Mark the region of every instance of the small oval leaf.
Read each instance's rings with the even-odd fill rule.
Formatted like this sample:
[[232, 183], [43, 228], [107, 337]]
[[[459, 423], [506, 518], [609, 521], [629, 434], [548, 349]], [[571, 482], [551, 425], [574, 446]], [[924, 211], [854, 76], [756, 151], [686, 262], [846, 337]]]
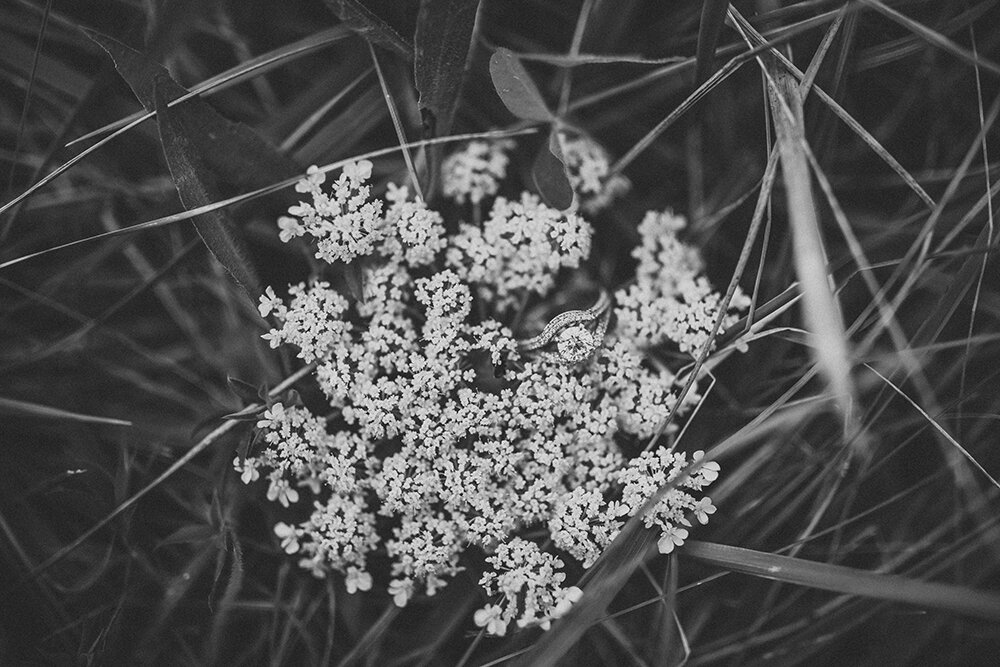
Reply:
[[540, 147], [532, 168], [532, 177], [538, 192], [547, 205], [560, 210], [567, 210], [573, 203], [574, 193], [567, 174], [557, 131], [553, 126], [548, 141]]
[[508, 48], [498, 48], [491, 57], [489, 67], [492, 80], [496, 91], [507, 108], [518, 118], [538, 122], [550, 122], [555, 118], [547, 106], [540, 92], [521, 62]]

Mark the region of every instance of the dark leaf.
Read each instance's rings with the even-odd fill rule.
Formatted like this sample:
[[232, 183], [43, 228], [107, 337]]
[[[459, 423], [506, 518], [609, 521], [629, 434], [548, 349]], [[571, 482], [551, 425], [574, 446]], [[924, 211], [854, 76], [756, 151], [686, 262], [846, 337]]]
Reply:
[[419, 107], [424, 119], [426, 137], [443, 136], [449, 133], [468, 63], [479, 0], [422, 0], [415, 37], [414, 75], [416, 87], [419, 93]]
[[287, 391], [281, 401], [286, 407], [300, 406], [304, 405], [300, 394], [296, 389], [292, 388]]
[[343, 22], [354, 31], [373, 44], [395, 51], [407, 60], [414, 60], [414, 49], [410, 41], [402, 36], [386, 21], [375, 13], [361, 0], [325, 0], [327, 7]]
[[[247, 126], [229, 121], [220, 115], [205, 101], [197, 97], [171, 108], [173, 112], [190, 118], [190, 126], [195, 135], [191, 137], [193, 144], [198, 147], [204, 162], [220, 181], [236, 186], [257, 189], [286, 179], [302, 172], [301, 167]], [[147, 111], [155, 111], [154, 87], [158, 87], [167, 103], [189, 92], [174, 81], [163, 67], [140, 52], [112, 38], [89, 30], [84, 30], [88, 37], [104, 49], [112, 58], [118, 71]]]
[[[168, 166], [182, 204], [188, 210], [209, 204], [220, 198], [217, 193], [215, 176], [201, 158], [200, 146], [191, 139], [199, 134], [192, 124], [197, 122], [196, 118], [188, 114], [175, 114], [157, 89], [155, 93], [161, 141]], [[227, 213], [222, 208], [196, 217], [191, 220], [205, 244], [242, 289], [246, 292], [252, 303], [256, 304], [262, 293], [257, 275], [250, 261], [248, 254]]]
[[204, 524], [193, 524], [183, 526], [167, 537], [158, 543], [160, 546], [172, 544], [195, 543], [207, 542], [219, 539], [215, 531], [210, 525]]
[[554, 118], [537, 87], [518, 58], [507, 48], [498, 48], [491, 57], [489, 67], [492, 80], [496, 91], [507, 108], [518, 118], [538, 122], [551, 122]]
[[[172, 80], [164, 68], [141, 53], [109, 37], [87, 30], [87, 36], [107, 51], [114, 61], [117, 69], [146, 109], [157, 113], [161, 138], [168, 165], [184, 207], [189, 210], [222, 199], [218, 191], [220, 182], [255, 188], [273, 184], [299, 172], [299, 168], [249, 128], [226, 120], [202, 100], [195, 98], [173, 108], [167, 106], [170, 101], [186, 93], [184, 88]], [[258, 279], [240, 239], [226, 213], [222, 209], [193, 218], [194, 224], [204, 242], [251, 299], [256, 302], [261, 292]]]
[[696, 75], [695, 86], [699, 85], [705, 81], [712, 72], [716, 48], [729, 4], [729, 0], [704, 0], [700, 22], [696, 56]]
[[566, 210], [572, 205], [574, 193], [568, 178], [559, 141], [557, 129], [553, 127], [550, 132], [549, 139], [540, 148], [533, 165], [532, 172], [533, 180], [537, 190], [545, 203], [554, 208], [561, 210]]
[[343, 266], [343, 275], [348, 292], [357, 302], [365, 303], [365, 290], [367, 282], [367, 268], [369, 264], [367, 258], [361, 257]]
[[258, 401], [260, 388], [237, 378], [227, 376], [227, 383], [230, 391], [238, 397], [244, 405], [252, 404]]

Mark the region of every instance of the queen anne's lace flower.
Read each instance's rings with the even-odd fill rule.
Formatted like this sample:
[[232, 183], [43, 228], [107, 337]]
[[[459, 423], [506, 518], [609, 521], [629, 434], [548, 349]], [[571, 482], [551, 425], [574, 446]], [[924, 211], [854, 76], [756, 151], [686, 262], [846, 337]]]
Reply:
[[528, 293], [544, 297], [554, 288], [556, 275], [561, 269], [577, 267], [583, 259], [589, 255], [592, 230], [589, 224], [573, 213], [564, 213], [543, 205], [537, 196], [524, 193], [519, 202], [498, 198], [482, 228], [465, 224], [453, 239], [447, 253], [447, 263], [461, 279], [477, 286], [484, 299], [500, 312], [518, 303], [519, 297]]
[[584, 135], [572, 135], [562, 131], [559, 136], [564, 161], [571, 186], [578, 196], [580, 208], [586, 213], [591, 214], [598, 213], [606, 208], [616, 199], [627, 193], [631, 187], [630, 181], [620, 174], [611, 175], [611, 160], [606, 150], [594, 140]]
[[[700, 274], [702, 269], [701, 259], [695, 249], [679, 241], [676, 234], [686, 225], [684, 219], [670, 212], [648, 212], [639, 227], [642, 244], [631, 253], [639, 261], [635, 283], [615, 294], [618, 338], [630, 341], [639, 349], [648, 349], [668, 342], [677, 345], [681, 352], [694, 355], [698, 353], [709, 337], [722, 302], [721, 296], [712, 290], [707, 278]], [[749, 306], [749, 298], [737, 290], [722, 323], [723, 328], [732, 324], [739, 318], [738, 313]]]
[[[274, 526], [278, 545], [318, 577], [339, 572], [349, 593], [371, 589], [378, 579], [398, 607], [407, 605], [415, 596], [432, 595], [470, 563], [462, 561], [470, 545], [485, 550], [489, 567], [480, 581], [489, 601], [473, 615], [476, 624], [499, 636], [514, 626], [548, 625], [582, 597], [581, 589], [568, 584], [564, 558], [589, 568], [646, 500], [671, 480], [676, 484], [642, 519], [657, 531], [664, 554], [682, 544], [694, 519], [702, 525], [717, 508], [699, 493], [718, 476], [719, 467], [695, 454], [691, 475], [680, 477], [689, 460], [685, 454], [662, 449], [635, 455], [678, 401], [672, 372], [649, 359], [648, 350], [669, 344], [690, 352], [703, 342], [720, 300], [701, 275], [698, 254], [676, 239], [684, 220], [670, 214], [650, 214], [642, 223], [636, 283], [615, 294], [617, 323], [595, 354], [576, 366], [522, 353], [514, 335], [523, 336], [515, 308], [548, 297], [568, 269], [577, 268], [590, 254], [591, 228], [581, 217], [553, 210], [528, 193], [515, 202], [498, 197], [482, 226], [463, 224], [448, 238], [442, 216], [410, 198], [406, 188], [389, 187], [387, 209], [368, 192], [371, 164], [360, 163], [344, 171], [329, 194], [322, 193], [323, 175], [314, 169], [298, 188], [314, 197], [278, 224], [283, 240], [312, 235], [324, 259], [348, 261], [364, 254], [364, 298], [353, 302], [327, 281], [292, 286], [287, 304], [269, 287], [260, 301], [260, 313], [276, 324], [266, 336], [273, 346], [290, 342], [302, 360], [316, 363], [315, 376], [328, 404], [321, 414], [287, 401], [271, 405], [259, 415], [257, 445], [233, 464], [245, 484], [265, 477], [268, 497], [301, 514], [296, 522]], [[469, 169], [463, 195], [475, 202], [497, 191]], [[521, 537], [527, 527], [547, 529], [550, 548]], [[501, 161], [492, 152], [477, 174], [499, 174]], [[453, 185], [460, 169], [451, 164]]]
[[515, 621], [520, 628], [532, 624], [538, 624], [547, 629], [552, 619], [565, 614], [571, 604], [580, 599], [582, 593], [578, 587], [562, 587], [567, 576], [561, 571], [564, 565], [563, 561], [548, 553], [541, 551], [535, 543], [514, 537], [507, 543], [499, 545], [495, 553], [486, 559], [495, 569], [486, 572], [479, 583], [490, 596], [497, 596], [496, 602], [477, 612], [475, 620], [477, 624], [491, 626], [494, 634], [503, 634], [510, 623]]
[[467, 202], [477, 204], [485, 198], [497, 194], [499, 183], [505, 178], [509, 159], [506, 152], [513, 148], [513, 142], [509, 140], [487, 141], [475, 140], [470, 142], [444, 160], [442, 167], [442, 191], [444, 195], [460, 204]]
[[299, 182], [296, 188], [298, 192], [311, 195], [312, 203], [302, 202], [288, 210], [292, 218], [284, 217], [279, 220], [282, 240], [286, 242], [292, 238], [308, 234], [316, 239], [317, 247], [316, 257], [329, 262], [346, 261], [370, 253], [385, 233], [385, 223], [382, 217], [382, 201], [371, 199], [370, 188], [366, 183], [372, 172], [372, 163], [365, 160], [345, 166], [340, 177], [333, 183], [332, 192], [326, 194], [321, 187], [326, 176], [315, 167], [309, 168], [309, 177]]

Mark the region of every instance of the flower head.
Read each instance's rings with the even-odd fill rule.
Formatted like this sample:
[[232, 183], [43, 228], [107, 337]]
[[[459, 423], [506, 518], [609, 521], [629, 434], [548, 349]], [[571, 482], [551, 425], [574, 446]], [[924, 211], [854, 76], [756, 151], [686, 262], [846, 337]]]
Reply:
[[477, 204], [485, 198], [496, 194], [500, 183], [505, 177], [509, 160], [507, 153], [513, 146], [513, 142], [509, 140], [489, 141], [473, 140], [445, 159], [442, 166], [442, 190], [444, 195], [460, 204], [468, 202]]
[[[477, 625], [498, 636], [516, 627], [548, 627], [584, 595], [569, 579], [563, 558], [588, 569], [651, 497], [659, 498], [641, 517], [646, 526], [657, 531], [660, 552], [667, 553], [682, 545], [694, 523], [704, 524], [717, 509], [703, 492], [721, 472], [701, 451], [689, 456], [666, 448], [635, 454], [671, 413], [683, 418], [697, 392], [680, 404], [673, 371], [649, 353], [665, 346], [690, 354], [706, 343], [722, 301], [703, 275], [699, 253], [679, 239], [685, 220], [669, 212], [647, 214], [640, 225], [635, 282], [614, 294], [614, 325], [600, 341], [579, 327], [567, 327], [552, 339], [574, 363], [562, 363], [525, 349], [518, 341], [533, 324], [532, 313], [566, 307], [552, 292], [573, 297], [583, 281], [570, 276], [590, 255], [592, 228], [579, 214], [556, 211], [528, 192], [513, 200], [498, 196], [481, 226], [449, 221], [401, 187], [389, 185], [384, 204], [370, 193], [371, 162], [349, 164], [332, 184], [315, 168], [296, 188], [311, 198], [278, 221], [282, 240], [306, 236], [324, 261], [350, 261], [363, 256], [363, 298], [356, 299], [332, 277], [292, 286], [285, 301], [268, 287], [258, 309], [275, 327], [264, 336], [275, 347], [288, 343], [303, 361], [314, 363], [319, 390], [307, 398], [314, 411], [288, 399], [268, 406], [257, 419], [259, 447], [232, 463], [245, 484], [266, 478], [266, 497], [300, 514], [294, 522], [274, 526], [282, 548], [317, 577], [340, 575], [349, 594], [376, 586], [368, 565], [374, 554], [388, 562], [390, 597], [402, 608], [418, 594], [434, 595], [464, 568], [463, 554], [472, 545], [488, 553], [480, 584], [489, 601], [473, 615]], [[505, 145], [472, 142], [445, 164], [444, 191], [462, 204], [494, 195], [506, 166]], [[567, 144], [575, 187], [583, 202], [609, 196], [608, 158], [600, 147], [577, 138]], [[746, 302], [740, 297], [723, 315], [728, 323]], [[526, 539], [526, 527], [548, 533], [543, 540]]]

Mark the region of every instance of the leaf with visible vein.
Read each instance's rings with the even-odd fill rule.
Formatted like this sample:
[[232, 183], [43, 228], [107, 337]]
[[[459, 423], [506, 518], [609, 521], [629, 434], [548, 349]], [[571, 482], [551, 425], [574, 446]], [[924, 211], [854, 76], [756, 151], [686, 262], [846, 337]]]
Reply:
[[414, 67], [415, 83], [420, 96], [418, 102], [423, 118], [426, 136], [437, 136], [447, 134], [450, 130], [468, 63], [479, 0], [422, 0], [414, 41]]
[[[154, 92], [161, 141], [168, 166], [182, 203], [187, 210], [209, 204], [218, 199], [214, 174], [207, 167], [201, 156], [201, 147], [192, 142], [191, 117], [183, 115], [183, 106], [173, 110], [167, 107], [167, 101], [157, 87]], [[255, 305], [262, 293], [259, 280], [240, 237], [235, 233], [233, 224], [226, 211], [216, 210], [193, 218], [192, 222], [206, 245]]]
[[491, 57], [489, 67], [491, 76], [495, 89], [506, 107], [516, 116], [521, 119], [538, 122], [551, 122], [554, 118], [537, 87], [519, 59], [508, 49], [502, 47], [497, 49]]
[[351, 29], [371, 43], [394, 51], [408, 60], [414, 60], [414, 48], [411, 42], [402, 36], [387, 22], [376, 14], [360, 0], [324, 0], [327, 7], [342, 21]]
[[[194, 98], [170, 108], [176, 113], [181, 113], [190, 120], [190, 129], [197, 134], [196, 143], [206, 165], [222, 180], [233, 185], [255, 188], [285, 179], [303, 170], [298, 165], [250, 128], [222, 117], [204, 100]], [[154, 88], [158, 86], [167, 103], [190, 92], [175, 82], [163, 67], [140, 52], [110, 37], [85, 29], [88, 37], [104, 49], [112, 58], [118, 71], [147, 112], [155, 111]]]

